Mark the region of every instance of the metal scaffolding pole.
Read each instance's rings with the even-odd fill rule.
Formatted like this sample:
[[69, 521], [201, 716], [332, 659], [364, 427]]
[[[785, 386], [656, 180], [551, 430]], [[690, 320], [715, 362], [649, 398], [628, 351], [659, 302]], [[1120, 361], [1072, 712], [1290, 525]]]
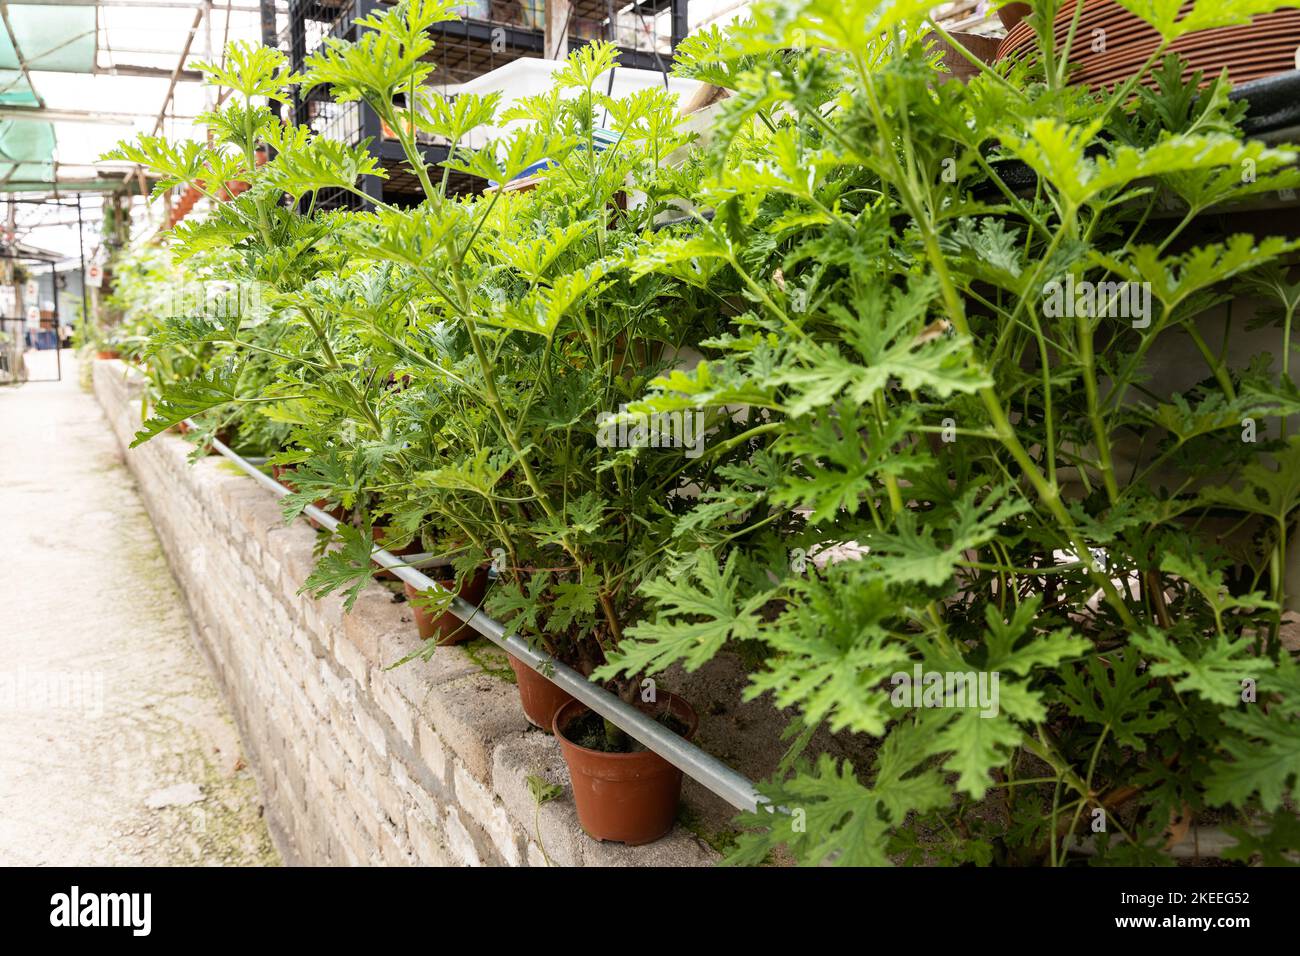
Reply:
[[81, 275], [82, 317], [82, 329], [86, 328], [90, 320], [88, 309], [86, 273], [82, 208], [82, 196], [79, 191], [76, 196], [79, 254]]
[[[51, 271], [51, 285], [53, 301], [53, 315], [56, 363], [56, 381], [62, 381], [61, 357], [62, 347], [60, 332], [60, 317], [58, 301], [58, 281], [57, 264], [53, 259], [50, 263]], [[39, 310], [39, 300], [37, 304]]]

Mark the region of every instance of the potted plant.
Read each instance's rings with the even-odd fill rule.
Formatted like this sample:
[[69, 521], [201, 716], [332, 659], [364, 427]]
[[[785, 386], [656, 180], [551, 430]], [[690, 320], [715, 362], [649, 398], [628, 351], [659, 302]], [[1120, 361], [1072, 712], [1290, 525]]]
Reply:
[[[483, 607], [525, 640], [688, 736], [698, 719], [645, 679], [743, 645], [752, 664], [748, 690], [794, 715], [792, 753], [762, 790], [773, 804], [807, 814], [756, 813], [731, 859], [757, 863], [781, 845], [802, 862], [1064, 863], [1084, 847], [1110, 865], [1165, 860], [1183, 822], [1208, 807], [1258, 826], [1280, 847], [1295, 828], [1287, 751], [1300, 701], [1282, 614], [1296, 599], [1293, 566], [1300, 442], [1292, 433], [1296, 239], [1215, 231], [1237, 203], [1300, 185], [1295, 152], [1246, 138], [1222, 80], [1189, 99], [1180, 63], [1155, 63], [1106, 94], [1072, 87], [1065, 64], [975, 70], [969, 84], [937, 86], [927, 7], [876, 3], [843, 20], [762, 2], [736, 32], [700, 31], [677, 51], [679, 72], [736, 92], [717, 106], [709, 149], [670, 169], [662, 159], [686, 148], [670, 106], [655, 89], [618, 101], [600, 95], [609, 48], [585, 46], [556, 75], [561, 88], [522, 104], [507, 117], [528, 121], [491, 149], [460, 151], [466, 131], [501, 118], [490, 97], [435, 101], [410, 130], [390, 104], [422, 82], [441, 4], [408, 1], [312, 59], [308, 81], [370, 104], [397, 134], [426, 199], [416, 208], [297, 215], [297, 200], [377, 173], [370, 156], [282, 126], [248, 103], [293, 83], [276, 51], [235, 48], [217, 77], [240, 92], [213, 145], [191, 161], [149, 138], [121, 153], [179, 182], [248, 180], [215, 222], [183, 229], [186, 252], [232, 246], [212, 268], [269, 283], [275, 340], [255, 338], [259, 323], [164, 322], [151, 340], [202, 350], [201, 378], [168, 382], [140, 441], [186, 417], [227, 408], [289, 425], [281, 461], [295, 463], [293, 509], [326, 495], [352, 513], [316, 566], [308, 590], [353, 595], [372, 577], [373, 519], [437, 552], [454, 552], [461, 581], [489, 559], [498, 567]], [[583, 823], [595, 836], [639, 842], [669, 826], [679, 781], [608, 725], [566, 702], [548, 720], [570, 762]], [[503, 183], [545, 159], [551, 164], [529, 191], [456, 198], [445, 189], [452, 170]], [[610, 781], [656, 790], [654, 810], [610, 823], [587, 797], [608, 798]], [[819, 733], [848, 731], [879, 742], [868, 766], [808, 750]], [[1167, 9], [1145, 14], [1163, 42], [1243, 16], [1224, 7], [1185, 23]], [[1249, 322], [1207, 311], [1240, 285], [1274, 303]], [[418, 131], [454, 144], [444, 170], [427, 169], [413, 140]], [[969, 678], [978, 708], [927, 692], [934, 676]], [[647, 416], [678, 415], [677, 444], [648, 441]], [[593, 129], [607, 110], [619, 141], [597, 151]], [[272, 374], [245, 379], [240, 356], [265, 355]], [[1236, 361], [1241, 330], [1268, 340]], [[277, 155], [258, 169], [251, 154], [265, 140]]]
[[[356, 77], [351, 59], [370, 54], [367, 37], [424, 35], [411, 27], [422, 12], [413, 4], [373, 21], [355, 44], [334, 40], [307, 61], [307, 84], [343, 87], [367, 102], [396, 133], [426, 191], [426, 206], [405, 213], [380, 211], [373, 239], [359, 241], [356, 254], [404, 268], [428, 317], [415, 327], [438, 329], [437, 350], [402, 356], [401, 369], [411, 383], [393, 405], [418, 397], [433, 441], [444, 445], [422, 488], [407, 488], [410, 507], [453, 520], [482, 549], [502, 552], [502, 569], [484, 607], [513, 631], [584, 674], [593, 674], [645, 607], [635, 583], [666, 556], [668, 524], [646, 517], [682, 509], [703, 444], [703, 418], [676, 448], [620, 447], [609, 439], [609, 420], [638, 395], [650, 375], [673, 368], [681, 341], [704, 333], [696, 315], [675, 314], [657, 299], [655, 281], [639, 282], [623, 265], [659, 212], [661, 161], [687, 140], [678, 130], [673, 100], [655, 89], [621, 101], [606, 96], [597, 82], [616, 62], [609, 44], [593, 44], [572, 55], [557, 77], [558, 95], [539, 96], [507, 116], [527, 121], [496, 150], [461, 151], [456, 145], [470, 128], [494, 120], [495, 102], [457, 99], [456, 112], [435, 105], [414, 119], [418, 130], [454, 144], [445, 168], [507, 183], [545, 159], [549, 165], [529, 192], [496, 191], [477, 200], [457, 200], [423, 170], [412, 130], [393, 114], [393, 94], [423, 78], [418, 65], [377, 82]], [[511, 660], [530, 720], [552, 730], [564, 695], [516, 658]], [[587, 760], [633, 756], [636, 763], [663, 762], [602, 720], [605, 748]], [[676, 788], [651, 786], [657, 805], [650, 824], [630, 823], [637, 840], [660, 836], [676, 805]], [[673, 728], [691, 729], [696, 720], [683, 700], [653, 710]], [[636, 675], [605, 682], [628, 701], [640, 699]], [[619, 134], [610, 149], [597, 124], [606, 109]], [[636, 189], [649, 199], [631, 210], [619, 197]], [[422, 458], [422, 444], [408, 437], [403, 443], [409, 458]], [[578, 807], [585, 826], [591, 809], [586, 797]], [[710, 424], [727, 434], [724, 415]], [[588, 832], [610, 833], [593, 821]], [[477, 502], [467, 519], [466, 499]]]
[[[675, 822], [683, 772], [637, 742], [611, 740], [606, 722], [580, 702], [573, 699], [556, 710], [553, 729], [569, 769], [575, 804], [583, 829], [596, 839], [638, 845], [655, 841], [670, 831]], [[682, 697], [666, 692], [652, 702], [638, 702], [637, 707], [688, 741], [693, 736], [699, 721], [696, 712]]]
[[420, 638], [438, 645], [450, 645], [460, 643], [474, 637], [474, 631], [447, 609], [450, 597], [455, 596], [475, 606], [481, 605], [488, 583], [488, 570], [482, 569], [458, 586], [454, 574], [437, 574], [426, 568], [427, 573], [437, 581], [443, 590], [439, 593], [420, 592], [408, 582], [403, 582], [404, 593], [413, 613]]
[[[596, 670], [647, 605], [636, 584], [670, 555], [671, 515], [685, 510], [693, 473], [701, 467], [702, 430], [694, 427], [686, 446], [650, 449], [608, 442], [607, 419], [639, 395], [651, 375], [672, 368], [681, 345], [711, 331], [708, 313], [684, 314], [658, 299], [659, 282], [632, 277], [629, 258], [661, 211], [663, 160], [688, 141], [676, 128], [673, 99], [656, 89], [620, 101], [605, 96], [597, 82], [616, 62], [612, 46], [596, 43], [574, 54], [557, 79], [576, 99], [545, 96], [524, 107], [529, 123], [494, 150], [464, 151], [458, 145], [470, 130], [495, 119], [496, 97], [438, 100], [403, 124], [391, 105], [399, 92], [409, 97], [428, 72], [429, 26], [448, 16], [442, 5], [425, 0], [367, 19], [356, 43], [332, 40], [309, 60], [305, 83], [364, 99], [396, 133], [427, 198], [421, 208], [300, 217], [279, 203], [280, 190], [296, 199], [325, 187], [357, 191], [355, 176], [375, 169], [368, 154], [280, 127], [258, 106], [193, 164], [181, 170], [164, 144], [147, 137], [118, 153], [202, 190], [233, 178], [255, 184], [223, 206], [219, 228], [234, 253], [211, 264], [215, 276], [266, 284], [273, 321], [193, 325], [175, 324], [157, 338], [208, 342], [224, 360], [209, 364], [202, 381], [171, 384], [137, 441], [195, 414], [257, 414], [290, 427], [273, 464], [294, 464], [294, 490], [284, 499], [288, 515], [325, 496], [355, 516], [340, 526], [303, 588], [314, 595], [338, 590], [348, 605], [375, 572], [369, 556], [379, 541], [428, 542], [435, 553], [456, 541], [462, 586], [489, 559], [501, 567], [485, 605], [517, 634], [585, 675]], [[274, 52], [234, 46], [224, 68], [204, 67], [245, 96], [282, 96], [291, 78]], [[504, 183], [545, 159], [551, 166], [533, 191], [461, 199], [446, 192], [447, 172], [457, 170]], [[521, 696], [537, 725], [552, 729], [555, 709], [567, 700], [542, 674], [519, 668]], [[418, 132], [451, 142], [453, 155], [435, 183], [414, 140]], [[636, 675], [604, 681], [627, 700], [640, 700]], [[611, 757], [633, 746], [615, 726], [602, 724]], [[661, 712], [670, 726], [693, 726], [682, 701]], [[598, 110], [621, 134], [612, 146], [597, 134]], [[654, 820], [671, 819], [676, 796], [662, 791]], [[271, 374], [246, 377], [252, 355], [266, 359]], [[280, 248], [287, 243], [311, 251], [287, 263]], [[635, 188], [648, 198], [636, 207], [616, 200]], [[212, 223], [189, 227], [181, 241], [199, 240]], [[263, 141], [275, 156], [259, 167], [253, 157]], [[263, 324], [278, 331], [273, 341], [260, 338]]]
[[[1071, 88], [1064, 64], [990, 71], [934, 95], [933, 61], [917, 38], [933, 27], [924, 7], [887, 4], [841, 20], [802, 15], [759, 3], [735, 40], [706, 30], [677, 55], [678, 71], [738, 91], [721, 105], [711, 152], [684, 191], [712, 215], [655, 235], [637, 270], [682, 284], [679, 295], [735, 304], [732, 328], [697, 369], [659, 377], [641, 407], [725, 411], [750, 422], [749, 440], [723, 457], [695, 507], [677, 520], [680, 562], [642, 583], [656, 610], [631, 629], [597, 676], [702, 666], [739, 634], [760, 648], [747, 693], [795, 710], [798, 742], [764, 795], [805, 814], [754, 813], [732, 862], [757, 863], [781, 846], [807, 864], [884, 865], [897, 861], [1062, 866], [1084, 850], [1105, 865], [1163, 863], [1199, 811], [1225, 812], [1286, 842], [1294, 784], [1263, 772], [1284, 759], [1277, 745], [1300, 707], [1295, 652], [1281, 641], [1283, 608], [1295, 605], [1296, 575], [1282, 572], [1300, 512], [1293, 481], [1300, 464], [1292, 401], [1297, 239], [1249, 234], [1269, 220], [1223, 215], [1296, 182], [1296, 151], [1246, 138], [1224, 82], [1157, 59], [1107, 93]], [[1199, 9], [1186, 23], [1177, 9], [1141, 13], [1164, 47], [1196, 29], [1236, 23], [1245, 13]], [[809, 751], [817, 730], [861, 732], [881, 741], [869, 766]], [[957, 675], [1001, 684], [998, 707], [944, 693]], [[1265, 708], [1242, 702], [1254, 671], [1276, 675]], [[1248, 320], [1249, 299], [1215, 310], [1243, 284], [1271, 304]], [[1263, 844], [1249, 837], [1234, 853], [1245, 860]], [[1204, 81], [1190, 111], [1173, 107]], [[1079, 8], [1033, 3], [1040, 16]]]

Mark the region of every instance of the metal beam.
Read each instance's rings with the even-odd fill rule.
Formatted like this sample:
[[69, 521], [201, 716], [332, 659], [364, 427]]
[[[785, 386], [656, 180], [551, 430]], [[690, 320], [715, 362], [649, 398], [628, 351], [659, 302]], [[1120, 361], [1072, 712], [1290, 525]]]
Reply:
[[569, 23], [573, 12], [572, 0], [545, 0], [545, 20], [543, 57], [552, 60], [564, 60], [568, 53], [567, 35]]
[[195, 16], [183, 47], [173, 72], [169, 86], [152, 132], [156, 136], [160, 132], [174, 93], [175, 87], [183, 68], [185, 60], [188, 56], [199, 27], [205, 16], [207, 5], [199, 5], [196, 9]]
[[673, 50], [689, 35], [689, 21], [688, 0], [671, 0], [670, 35], [670, 44]]
[[[189, 10], [202, 9], [204, 3], [193, 0], [21, 0], [21, 5], [66, 7], [75, 6], [97, 6], [105, 8], [144, 9], [178, 9]], [[260, 7], [253, 5], [233, 5], [230, 11], [241, 13], [259, 13]]]
[[0, 106], [0, 119], [23, 119], [54, 122], [71, 122], [94, 123], [113, 125], [132, 125], [136, 120], [152, 118], [152, 114], [118, 113], [90, 110], [72, 110], [9, 106]]
[[18, 41], [10, 22], [8, 4], [5, 0], [0, 0], [0, 14], [23, 76], [36, 99], [38, 107], [45, 108], [45, 102], [33, 83], [24, 53]]
[[[166, 68], [124, 64], [118, 64], [110, 67], [95, 67], [92, 75], [141, 77], [148, 78], [171, 78], [175, 70]], [[204, 75], [198, 70], [182, 70], [178, 76], [178, 82], [200, 82], [204, 81]]]
[[63, 190], [97, 191], [101, 190], [112, 191], [120, 188], [122, 184], [115, 180], [108, 181], [97, 179], [93, 180], [75, 180], [62, 182], [30, 181], [24, 181], [10, 182], [4, 185], [0, 192], [15, 191], [34, 191], [43, 190], [54, 193]]

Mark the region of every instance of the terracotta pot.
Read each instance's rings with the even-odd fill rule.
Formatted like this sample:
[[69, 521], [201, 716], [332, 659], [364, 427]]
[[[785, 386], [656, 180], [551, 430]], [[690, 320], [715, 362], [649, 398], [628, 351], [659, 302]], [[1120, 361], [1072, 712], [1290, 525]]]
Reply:
[[1022, 2], [1013, 2], [1006, 4], [997, 10], [998, 17], [1007, 31], [1011, 30], [1025, 18], [1031, 11], [1030, 4]]
[[[345, 519], [346, 513], [341, 506], [330, 507], [327, 499], [321, 498], [313, 501], [312, 506], [329, 514], [340, 522]], [[320, 529], [324, 526], [315, 519], [303, 512], [302, 516], [312, 528]], [[287, 481], [277, 478], [289, 489], [296, 492], [298, 488]]]
[[[981, 71], [962, 52], [954, 48], [953, 44], [937, 36], [931, 36], [936, 50], [942, 52], [942, 61], [949, 75], [943, 79], [954, 79], [963, 82], [968, 82]], [[999, 41], [995, 38], [966, 33], [958, 32], [949, 34], [955, 43], [960, 44], [967, 53], [986, 63], [991, 63], [996, 57], [999, 47]]]
[[[290, 491], [295, 493], [299, 490], [289, 477], [294, 471], [293, 466], [283, 465], [273, 465], [271, 469], [272, 477]], [[343, 520], [345, 513], [341, 507], [329, 508], [327, 499], [317, 499], [312, 502], [313, 506], [330, 514], [338, 520]], [[316, 520], [303, 513], [302, 515], [314, 529], [322, 527]]]
[[120, 353], [116, 350], [107, 349], [103, 350], [98, 350], [95, 357], [100, 360], [115, 360], [120, 358]]
[[[226, 427], [218, 430], [214, 438], [229, 447], [234, 437], [230, 428]], [[175, 429], [182, 435], [187, 435], [195, 430], [185, 421], [181, 421], [176, 424]], [[204, 449], [206, 454], [210, 456], [217, 454], [215, 448], [210, 444]]]
[[[375, 545], [388, 551], [395, 556], [402, 557], [422, 553], [422, 545], [418, 536], [402, 548], [395, 550], [385, 545], [384, 541], [388, 530], [382, 526], [372, 528], [373, 538]], [[376, 579], [396, 581], [401, 580], [393, 572], [386, 569], [381, 569], [376, 572]]]
[[[235, 436], [232, 428], [228, 427], [223, 427], [217, 431], [213, 437], [227, 447], [231, 446]], [[212, 445], [209, 445], [206, 450], [209, 455], [213, 455], [218, 454]]]
[[273, 478], [291, 492], [296, 492], [296, 487], [287, 477], [293, 470], [287, 466], [281, 465], [271, 465], [271, 473]]
[[525, 663], [512, 655], [507, 655], [509, 663], [516, 676], [522, 707], [529, 722], [549, 733], [553, 731], [553, 724], [556, 714], [564, 705], [575, 701], [572, 697]]
[[[680, 797], [682, 771], [648, 749], [631, 753], [606, 753], [579, 746], [565, 736], [566, 726], [589, 710], [585, 705], [574, 700], [556, 712], [553, 728], [569, 770], [579, 822], [587, 833], [598, 840], [640, 845], [659, 839], [672, 830]], [[687, 726], [686, 739], [692, 737], [698, 724], [697, 714], [685, 700], [672, 694], [661, 694], [657, 703], [637, 705], [648, 714], [662, 713], [664, 708]]]
[[[461, 643], [475, 636], [477, 632], [448, 610], [439, 615], [419, 607], [414, 603], [421, 592], [404, 580], [403, 588], [414, 615], [420, 637], [425, 640], [435, 640], [439, 646], [448, 646]], [[488, 581], [487, 569], [482, 569], [464, 583], [458, 592], [458, 596], [469, 603], [478, 606], [482, 603]]]
[[[1248, 24], [1195, 31], [1172, 41], [1167, 50], [1183, 59], [1183, 80], [1189, 83], [1195, 71], [1201, 73], [1200, 85], [1211, 83], [1225, 68], [1234, 86], [1291, 70], [1300, 36], [1300, 11], [1287, 9], [1257, 16]], [[1087, 0], [1082, 10], [1070, 59], [1073, 68], [1069, 82], [1097, 89], [1115, 86], [1129, 79], [1157, 48], [1161, 38], [1152, 26], [1112, 0]], [[999, 46], [998, 59], [1016, 59], [1030, 54], [1038, 42], [1028, 22], [1023, 20], [1009, 30]], [[1056, 13], [1055, 27], [1058, 49], [1062, 47], [1075, 14], [1075, 5], [1067, 4]], [[1105, 37], [1105, 48], [1095, 47], [1086, 39], [1098, 34]], [[1143, 82], [1153, 86], [1155, 81], [1149, 73]]]

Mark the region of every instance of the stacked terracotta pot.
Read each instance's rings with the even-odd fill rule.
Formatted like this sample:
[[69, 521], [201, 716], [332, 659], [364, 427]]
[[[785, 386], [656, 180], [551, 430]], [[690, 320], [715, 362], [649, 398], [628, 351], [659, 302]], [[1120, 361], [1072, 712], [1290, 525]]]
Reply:
[[[1208, 83], [1226, 66], [1231, 81], [1236, 85], [1294, 69], [1300, 40], [1300, 9], [1288, 9], [1256, 17], [1250, 25], [1201, 30], [1184, 36], [1173, 42], [1168, 52], [1178, 54], [1185, 62], [1184, 79], [1199, 69], [1202, 73], [1201, 85]], [[1085, 0], [1070, 51], [1071, 81], [1095, 88], [1117, 86], [1138, 71], [1160, 44], [1159, 34], [1143, 21], [1111, 0]], [[1035, 35], [1028, 22], [1022, 20], [1010, 28], [998, 51], [998, 60], [1023, 57], [1035, 48]], [[1057, 48], [1062, 49], [1075, 14], [1075, 4], [1067, 3], [1054, 19]], [[1184, 15], [1193, 4], [1184, 3]]]
[[169, 226], [173, 226], [185, 218], [202, 196], [201, 190], [193, 186], [189, 186], [172, 207], [170, 215]]

